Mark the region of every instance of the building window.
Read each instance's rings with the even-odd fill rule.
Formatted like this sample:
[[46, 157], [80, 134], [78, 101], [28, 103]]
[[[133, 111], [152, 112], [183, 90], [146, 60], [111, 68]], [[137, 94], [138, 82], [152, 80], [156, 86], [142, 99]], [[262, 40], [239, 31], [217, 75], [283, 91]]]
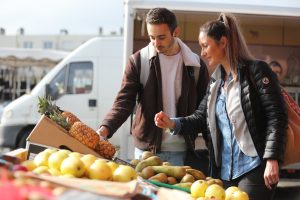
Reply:
[[33, 48], [33, 42], [31, 41], [24, 41], [23, 44], [23, 48]]
[[46, 49], [52, 49], [53, 47], [53, 42], [49, 41], [45, 41], [43, 44], [43, 48]]
[[74, 49], [72, 41], [63, 41], [60, 43], [61, 47], [60, 45], [61, 48], [59, 49], [69, 51], [73, 49]]

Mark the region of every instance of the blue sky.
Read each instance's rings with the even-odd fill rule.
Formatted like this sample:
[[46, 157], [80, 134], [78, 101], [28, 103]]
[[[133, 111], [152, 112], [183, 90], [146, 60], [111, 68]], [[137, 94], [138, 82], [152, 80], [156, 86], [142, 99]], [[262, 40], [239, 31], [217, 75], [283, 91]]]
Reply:
[[0, 27], [5, 29], [7, 35], [14, 35], [21, 26], [25, 29], [25, 34], [58, 34], [61, 29], [67, 29], [70, 34], [98, 34], [99, 27], [103, 27], [104, 34], [112, 31], [116, 31], [118, 32], [123, 25], [124, 20], [123, 17], [124, 10], [123, 5], [123, 0], [0, 0], [0, 5], [1, 9], [0, 14]]

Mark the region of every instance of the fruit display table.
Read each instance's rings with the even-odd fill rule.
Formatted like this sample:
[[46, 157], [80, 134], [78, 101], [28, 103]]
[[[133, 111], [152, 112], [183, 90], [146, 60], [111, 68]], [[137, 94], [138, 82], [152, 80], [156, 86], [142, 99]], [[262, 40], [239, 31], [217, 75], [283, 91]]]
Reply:
[[192, 200], [191, 196], [187, 193], [177, 190], [172, 190], [164, 188], [157, 188], [150, 185], [142, 180], [136, 180], [126, 183], [120, 183], [109, 181], [103, 181], [73, 178], [60, 178], [47, 175], [36, 175], [32, 173], [25, 172], [23, 173], [18, 172], [11, 174], [6, 168], [0, 167], [1, 179], [0, 192], [3, 199], [8, 200], [38, 199], [53, 200], [59, 200], [70, 199], [74, 197], [79, 200], [82, 199], [106, 199], [108, 200], [113, 199], [118, 200], [122, 199], [127, 200], [133, 199], [146, 200], [157, 200], [161, 199], [166, 200], [177, 199]]
[[244, 199], [249, 200], [248, 195], [237, 187], [230, 187], [225, 190], [221, 180], [210, 177], [206, 177], [201, 171], [194, 169], [189, 166], [172, 166], [171, 163], [164, 162], [157, 156], [147, 152], [142, 156], [141, 160], [128, 163], [123, 161], [118, 163], [112, 160], [97, 157], [91, 154], [84, 154], [63, 149], [49, 149], [47, 148], [39, 153], [31, 160], [26, 160], [26, 150], [22, 149], [18, 149], [0, 157], [0, 176], [1, 180], [0, 189], [0, 194], [3, 194], [6, 200], [40, 199], [59, 200], [70, 199], [73, 197], [77, 199], [97, 199], [156, 200], [174, 200], [224, 200], [228, 197], [239, 200], [242, 195]]
[[182, 199], [187, 200], [192, 199], [189, 193], [181, 191], [158, 187], [146, 181], [142, 177], [137, 177], [137, 179], [127, 182], [118, 182], [97, 180], [93, 180], [85, 178], [67, 177], [69, 176], [60, 177], [51, 175], [48, 171], [31, 171], [25, 168], [28, 167], [32, 167], [27, 163], [31, 163], [26, 161], [21, 162], [20, 158], [4, 155], [0, 156], [0, 177], [1, 181], [0, 188], [1, 199], [10, 200], [36, 199], [55, 200], [61, 200], [74, 198], [77, 199], [123, 199], [127, 200], [134, 199], [145, 200], [174, 199], [175, 195], [177, 199]]

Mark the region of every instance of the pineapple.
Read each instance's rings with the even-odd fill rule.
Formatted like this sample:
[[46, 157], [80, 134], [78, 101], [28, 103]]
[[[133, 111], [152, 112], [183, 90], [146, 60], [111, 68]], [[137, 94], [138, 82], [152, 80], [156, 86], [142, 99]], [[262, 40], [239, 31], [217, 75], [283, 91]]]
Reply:
[[94, 149], [98, 143], [100, 139], [98, 134], [91, 128], [86, 125], [82, 122], [73, 114], [71, 112], [65, 111], [60, 110], [59, 107], [52, 103], [50, 96], [49, 98], [39, 98], [38, 111], [42, 114], [44, 114], [48, 117], [66, 130], [69, 134], [80, 142], [89, 147], [90, 148]]
[[69, 131], [69, 134], [76, 139], [82, 143], [90, 148], [95, 149], [96, 146], [99, 142], [100, 138], [99, 136], [93, 129], [86, 125], [82, 122], [75, 122], [71, 127]]
[[60, 111], [58, 107], [53, 103], [52, 102], [50, 95], [49, 97], [42, 98], [38, 97], [38, 112], [41, 114], [43, 114], [47, 116], [48, 117], [50, 117], [51, 114], [52, 116], [54, 112], [55, 112], [59, 113]]
[[59, 113], [55, 112], [54, 113], [49, 115], [49, 118], [57, 124], [59, 125], [67, 131], [70, 129], [70, 126], [66, 118]]
[[67, 119], [69, 125], [72, 126], [75, 122], [80, 121], [79, 118], [72, 113], [67, 111], [64, 111], [60, 114]]
[[55, 122], [63, 128], [68, 131], [70, 127], [70, 126], [67, 121], [66, 117], [65, 117], [61, 115], [61, 111], [58, 106], [54, 105], [56, 104], [52, 102], [51, 97], [46, 98], [42, 98], [38, 97], [39, 101], [38, 106], [38, 112], [41, 114], [43, 114], [50, 118], [51, 120]]
[[95, 149], [94, 150], [100, 155], [107, 159], [110, 159], [111, 160], [116, 152], [116, 148], [109, 142], [105, 140], [100, 140], [97, 144]]

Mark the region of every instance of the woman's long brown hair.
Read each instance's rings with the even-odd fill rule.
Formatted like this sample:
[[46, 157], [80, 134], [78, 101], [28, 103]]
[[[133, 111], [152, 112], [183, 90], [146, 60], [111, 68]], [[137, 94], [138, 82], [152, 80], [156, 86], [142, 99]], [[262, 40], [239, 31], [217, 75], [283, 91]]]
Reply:
[[227, 13], [221, 13], [217, 20], [210, 21], [206, 23], [200, 27], [200, 32], [206, 33], [210, 37], [214, 39], [218, 44], [222, 36], [224, 36], [228, 39], [226, 50], [226, 55], [228, 59], [232, 71], [235, 75], [237, 71], [238, 62], [239, 63], [249, 60], [253, 60], [254, 58], [250, 52], [246, 43], [244, 37], [241, 32], [237, 20], [233, 14]]

